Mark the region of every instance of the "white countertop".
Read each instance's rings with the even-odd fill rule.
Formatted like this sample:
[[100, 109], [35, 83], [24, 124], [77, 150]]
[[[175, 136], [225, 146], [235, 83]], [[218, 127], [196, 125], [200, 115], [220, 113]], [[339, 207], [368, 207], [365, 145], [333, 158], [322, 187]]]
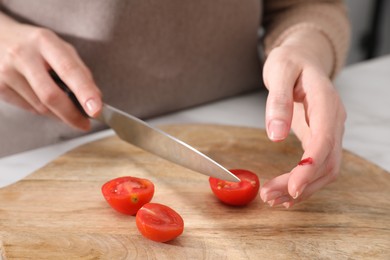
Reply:
[[[347, 110], [348, 116], [344, 141], [344, 148], [376, 164], [390, 172], [390, 56], [386, 56], [345, 68], [336, 81], [336, 86], [339, 91]], [[264, 128], [264, 118], [266, 91], [262, 91], [232, 98], [212, 103], [149, 120], [148, 121], [151, 125], [190, 123], [206, 123], [234, 125]], [[0, 159], [0, 188], [19, 180], [66, 152], [82, 144], [115, 134], [111, 129], [79, 138], [34, 150], [6, 157]]]

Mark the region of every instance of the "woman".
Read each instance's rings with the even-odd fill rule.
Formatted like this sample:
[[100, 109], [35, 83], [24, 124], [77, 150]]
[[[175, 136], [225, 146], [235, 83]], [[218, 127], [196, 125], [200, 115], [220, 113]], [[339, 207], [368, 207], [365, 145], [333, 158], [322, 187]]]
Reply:
[[[331, 80], [344, 64], [349, 38], [349, 25], [343, 1], [283, 0], [258, 1], [208, 0], [192, 1], [175, 0], [165, 1], [108, 1], [100, 0], [76, 1], [31, 1], [14, 0], [4, 1], [0, 15], [0, 96], [4, 102], [0, 103], [1, 137], [0, 156], [70, 138], [91, 129], [96, 130], [103, 126], [93, 125], [83, 117], [66, 96], [55, 84], [47, 72], [53, 69], [72, 90], [89, 116], [96, 117], [101, 109], [103, 96], [105, 101], [139, 117], [146, 118], [230, 96], [254, 89], [264, 84], [269, 91], [266, 110], [266, 127], [269, 138], [276, 142], [284, 140], [291, 128], [301, 141], [304, 151], [302, 158], [310, 157], [315, 162], [309, 167], [298, 167], [271, 180], [262, 187], [261, 198], [272, 206], [282, 204], [287, 207], [305, 199], [337, 177], [340, 165], [345, 116], [345, 111]], [[258, 33], [260, 25], [265, 31], [261, 41], [266, 59], [258, 55], [259, 40]]]

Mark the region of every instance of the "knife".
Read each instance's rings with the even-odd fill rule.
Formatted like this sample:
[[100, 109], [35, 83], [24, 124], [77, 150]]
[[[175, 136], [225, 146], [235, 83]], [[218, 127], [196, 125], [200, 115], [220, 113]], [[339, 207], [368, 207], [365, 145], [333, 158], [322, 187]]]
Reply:
[[[148, 124], [140, 119], [111, 106], [107, 104], [103, 104], [102, 110], [100, 114], [96, 119], [113, 129], [118, 136], [123, 140], [142, 149], [181, 166], [206, 175], [220, 179], [233, 182], [238, 182], [241, 180], [218, 163], [186, 143], [174, 137], [163, 131]], [[89, 117], [83, 109], [81, 105], [74, 94], [66, 85], [54, 71], [50, 71], [50, 75], [58, 85], [68, 96], [85, 117]]]

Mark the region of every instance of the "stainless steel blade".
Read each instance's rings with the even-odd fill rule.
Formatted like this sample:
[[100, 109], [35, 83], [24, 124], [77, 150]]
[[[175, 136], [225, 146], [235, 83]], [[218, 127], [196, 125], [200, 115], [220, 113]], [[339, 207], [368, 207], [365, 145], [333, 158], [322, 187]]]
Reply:
[[143, 121], [135, 117], [106, 104], [104, 104], [101, 114], [97, 119], [103, 122], [112, 128], [121, 139], [141, 148], [160, 157], [200, 173], [210, 176], [229, 181], [236, 182], [241, 181], [235, 175], [213, 160], [184, 142], [166, 133], [159, 129], [155, 128]]
[[[111, 127], [117, 134], [120, 138], [130, 143], [170, 161], [203, 174], [225, 180], [239, 183], [240, 179], [223, 167], [208, 157], [187, 144], [168, 134], [160, 130], [149, 125], [145, 122], [137, 118], [104, 103], [103, 108], [101, 113], [97, 119]], [[68, 96], [83, 115], [88, 116], [74, 94], [55, 72], [52, 69], [49, 73], [52, 78], [57, 84]]]

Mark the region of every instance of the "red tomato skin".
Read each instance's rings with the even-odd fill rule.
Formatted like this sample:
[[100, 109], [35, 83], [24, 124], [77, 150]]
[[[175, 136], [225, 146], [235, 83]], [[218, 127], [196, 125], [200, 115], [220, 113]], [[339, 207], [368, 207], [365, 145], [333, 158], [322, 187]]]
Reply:
[[184, 222], [182, 218], [178, 213], [168, 206], [157, 203], [147, 203], [137, 212], [136, 219], [136, 224], [138, 229], [142, 235], [146, 238], [156, 242], [167, 242], [174, 239], [182, 234], [184, 229]]
[[230, 182], [211, 177], [209, 179], [210, 186], [214, 194], [219, 200], [228, 205], [237, 206], [244, 206], [248, 204], [256, 198], [258, 194], [260, 183], [258, 176], [254, 173], [247, 170], [239, 169], [231, 169], [233, 170], [228, 170], [242, 180], [238, 183]]
[[[104, 197], [110, 206], [117, 211], [123, 214], [130, 215], [135, 215], [140, 208], [145, 204], [151, 201], [154, 194], [154, 184], [150, 181], [146, 179], [143, 179], [130, 176], [125, 176], [110, 180], [102, 186], [102, 193]], [[120, 184], [125, 186], [125, 187], [121, 189], [125, 191], [125, 192], [121, 194], [114, 192]], [[139, 188], [131, 187], [132, 184], [142, 186]], [[129, 183], [130, 188], [126, 189], [126, 183]]]

